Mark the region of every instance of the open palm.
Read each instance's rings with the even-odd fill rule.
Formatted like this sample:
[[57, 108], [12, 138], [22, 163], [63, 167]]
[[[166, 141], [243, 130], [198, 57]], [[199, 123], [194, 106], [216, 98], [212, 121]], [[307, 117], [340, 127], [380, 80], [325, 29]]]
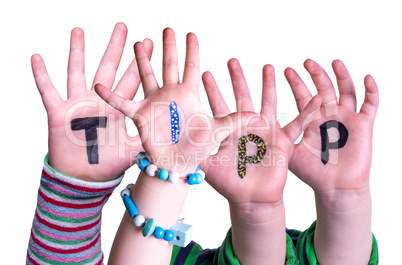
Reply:
[[[124, 172], [130, 165], [130, 152], [134, 150], [140, 150], [140, 144], [133, 144], [134, 139], [127, 135], [124, 115], [107, 105], [94, 91], [94, 85], [99, 82], [112, 88], [115, 78], [117, 69], [121, 58], [127, 35], [127, 27], [119, 22], [115, 27], [108, 46], [97, 70], [91, 88], [87, 89], [84, 70], [84, 32], [78, 28], [73, 29], [71, 36], [70, 53], [68, 65], [67, 94], [67, 100], [63, 100], [50, 80], [43, 61], [40, 55], [36, 54], [32, 56], [32, 67], [35, 80], [48, 116], [49, 136], [49, 164], [59, 171], [75, 177], [91, 181], [103, 181], [115, 178]], [[138, 88], [140, 81], [135, 58], [116, 87], [114, 92], [131, 99]], [[88, 123], [92, 123], [92, 138], [96, 136], [96, 140], [89, 141], [86, 133], [90, 129], [84, 130], [85, 122], [81, 121], [72, 126], [76, 119], [84, 119]], [[151, 40], [146, 40], [148, 57], [152, 52], [152, 44]]]
[[[290, 169], [303, 181], [312, 187], [315, 191], [358, 190], [367, 187], [371, 160], [373, 124], [378, 106], [378, 89], [371, 76], [366, 76], [365, 80], [366, 94], [365, 100], [359, 113], [356, 112], [356, 97], [353, 82], [344, 64], [340, 60], [333, 61], [333, 68], [336, 76], [340, 97], [338, 102], [334, 87], [329, 77], [318, 64], [311, 60], [305, 61], [305, 67], [310, 74], [319, 94], [323, 98], [320, 110], [306, 123], [303, 138], [300, 143], [295, 146], [290, 163]], [[331, 120], [341, 122], [349, 132], [345, 146], [329, 150], [329, 158], [326, 164], [321, 159], [322, 139], [319, 126]], [[304, 83], [294, 70], [288, 68], [285, 72], [286, 76], [294, 94], [299, 112], [303, 109], [312, 96]], [[330, 142], [337, 142], [341, 135], [340, 131], [334, 128], [327, 131]]]
[[[210, 136], [213, 129], [220, 126], [224, 121], [210, 117], [206, 113], [202, 106], [199, 96], [200, 75], [199, 56], [199, 47], [196, 35], [192, 33], [187, 34], [187, 48], [182, 82], [180, 82], [178, 70], [175, 35], [172, 29], [166, 28], [163, 34], [163, 86], [159, 87], [151, 66], [143, 43], [136, 43], [134, 47], [145, 96], [144, 100], [136, 102], [112, 92], [102, 85], [96, 85], [96, 92], [109, 103], [129, 117], [132, 118], [138, 129], [142, 143], [147, 155], [151, 158], [151, 162], [159, 167], [167, 169], [175, 169], [192, 173], [205, 156], [210, 154], [216, 146], [210, 140]], [[177, 105], [179, 120], [180, 135], [177, 143], [172, 142], [170, 105], [173, 101]]]
[[[237, 111], [235, 119], [240, 119], [236, 131], [226, 138], [215, 155], [209, 157], [203, 164], [207, 176], [206, 180], [220, 193], [232, 203], [276, 203], [282, 200], [284, 186], [285, 186], [288, 167], [288, 159], [292, 149], [293, 143], [301, 133], [303, 121], [314, 109], [319, 107], [320, 101], [319, 97], [315, 98], [297, 118], [281, 129], [276, 120], [276, 93], [274, 68], [270, 65], [266, 65], [263, 70], [262, 108], [260, 114], [255, 113], [250, 93], [238, 60], [232, 59], [228, 64], [237, 105]], [[256, 135], [264, 141], [266, 148], [265, 154], [259, 163], [246, 163], [246, 174], [242, 178], [238, 172], [239, 150], [239, 138], [248, 135]], [[230, 112], [221, 95], [211, 74], [207, 73], [204, 76], [204, 83], [214, 115], [226, 115]], [[257, 146], [250, 141], [246, 146], [248, 156], [252, 156], [257, 153]]]

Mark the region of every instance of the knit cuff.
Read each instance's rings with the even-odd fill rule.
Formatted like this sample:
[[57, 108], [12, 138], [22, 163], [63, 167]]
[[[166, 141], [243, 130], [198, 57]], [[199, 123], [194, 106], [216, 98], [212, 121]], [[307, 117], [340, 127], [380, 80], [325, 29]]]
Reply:
[[100, 243], [101, 213], [103, 207], [114, 190], [121, 182], [123, 175], [110, 181], [104, 182], [88, 182], [69, 176], [57, 171], [48, 164], [48, 157], [46, 155], [42, 172], [40, 186], [38, 192], [37, 206], [31, 232], [31, 237], [29, 243], [27, 258], [27, 264], [102, 264], [103, 258]]

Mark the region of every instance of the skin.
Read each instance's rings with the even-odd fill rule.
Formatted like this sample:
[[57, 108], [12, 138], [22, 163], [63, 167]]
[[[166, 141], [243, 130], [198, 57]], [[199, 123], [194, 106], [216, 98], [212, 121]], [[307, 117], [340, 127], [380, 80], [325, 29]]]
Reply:
[[[237, 112], [241, 118], [241, 123], [238, 130], [232, 134], [223, 142], [216, 155], [210, 157], [201, 165], [207, 175], [207, 181], [221, 194], [229, 201], [232, 226], [232, 242], [235, 253], [241, 264], [266, 264], [266, 260], [273, 264], [283, 264], [285, 260], [286, 248], [285, 221], [285, 213], [283, 199], [283, 192], [287, 177], [288, 163], [294, 142], [301, 133], [303, 121], [321, 104], [320, 96], [314, 98], [297, 118], [284, 127], [280, 127], [276, 120], [276, 94], [274, 69], [270, 64], [263, 67], [263, 83], [261, 109], [260, 113], [254, 112], [251, 96], [240, 65], [236, 59], [231, 59], [228, 64], [229, 71], [237, 104]], [[214, 161], [218, 161], [224, 157], [230, 157], [230, 161], [237, 161], [237, 142], [238, 138], [249, 133], [255, 134], [261, 137], [267, 146], [267, 152], [262, 162], [255, 164], [246, 164], [247, 170], [245, 178], [241, 179], [237, 173], [237, 166], [232, 163], [216, 165]], [[215, 116], [227, 115], [230, 111], [226, 105], [211, 74], [207, 72], [203, 76], [204, 83], [212, 110]], [[273, 155], [281, 162], [273, 164]]]
[[[257, 264], [262, 260], [272, 260], [273, 264], [284, 264], [284, 208], [282, 198], [287, 166], [315, 191], [317, 208], [317, 225], [314, 244], [319, 264], [367, 264], [371, 248], [371, 199], [369, 187], [373, 124], [378, 105], [378, 89], [371, 75], [365, 78], [366, 97], [359, 113], [356, 113], [356, 98], [352, 79], [341, 61], [334, 61], [333, 66], [340, 94], [338, 104], [332, 83], [322, 68], [310, 59], [305, 62], [305, 66], [318, 90], [318, 95], [308, 104], [312, 97], [309, 91], [295, 71], [289, 68], [284, 72], [294, 93], [300, 116], [283, 128], [275, 126], [276, 100], [273, 69], [270, 65], [264, 66], [262, 106], [260, 114], [255, 113], [249, 91], [239, 64], [236, 60], [229, 61], [229, 69], [238, 106], [237, 112], [231, 115], [210, 73], [203, 74], [203, 80], [215, 119], [206, 115], [199, 100], [199, 66], [198, 43], [194, 34], [187, 35], [187, 51], [183, 82], [179, 81], [174, 35], [171, 29], [164, 30], [163, 87], [158, 86], [149, 63], [153, 45], [148, 39], [135, 45], [135, 52], [138, 58], [131, 63], [122, 78], [111, 92], [127, 35], [127, 28], [123, 23], [117, 23], [89, 90], [86, 86], [84, 64], [84, 32], [78, 28], [72, 30], [68, 67], [67, 100], [62, 100], [51, 81], [41, 56], [37, 54], [32, 56], [32, 68], [35, 80], [48, 116], [49, 132], [49, 162], [52, 167], [66, 174], [88, 181], [106, 181], [121, 175], [132, 163], [133, 155], [144, 149], [155, 162], [158, 156], [173, 153], [190, 156], [197, 151], [206, 156], [216, 147], [215, 143], [224, 142], [216, 155], [208, 158], [203, 166], [210, 184], [229, 201], [233, 230], [233, 246], [240, 261], [245, 264]], [[162, 227], [169, 227], [176, 221], [188, 192], [189, 186], [183, 182], [175, 185], [141, 174], [134, 189], [134, 199], [142, 214], [147, 217], [154, 217]], [[170, 261], [171, 246], [162, 240], [142, 237], [140, 230], [133, 226], [131, 218], [125, 215], [115, 240], [110, 259], [111, 264], [125, 264], [150, 250], [160, 253], [155, 261], [155, 255], [148, 255], [143, 264], [164, 264]], [[238, 137], [252, 132], [263, 138], [269, 149], [284, 157], [285, 167], [262, 167], [262, 163], [248, 166], [246, 178], [240, 179], [235, 168], [209, 167], [212, 159], [226, 155], [235, 158]], [[184, 135], [176, 146], [154, 146], [151, 141], [151, 130], [148, 121], [154, 120], [157, 129], [169, 126], [167, 113], [162, 109], [151, 110], [151, 102], [167, 102], [176, 101], [186, 115], [181, 120], [187, 121], [192, 114], [203, 114], [193, 120], [192, 127], [210, 125], [210, 130], [191, 130], [191, 126], [181, 126]], [[348, 129], [350, 135], [346, 146], [330, 154], [330, 161], [325, 167], [311, 149], [319, 149], [316, 145], [319, 140], [318, 124], [330, 119], [340, 120]], [[82, 132], [72, 132], [69, 124], [73, 118], [108, 116], [108, 122], [105, 130], [98, 130], [100, 164], [88, 165], [85, 140]], [[164, 168], [178, 171], [183, 176], [194, 171], [198, 162], [193, 155], [186, 167], [176, 161]], [[139, 143], [138, 137], [128, 137], [125, 126], [125, 114], [133, 119], [143, 140], [143, 149]], [[142, 78], [145, 97], [141, 102], [131, 102]], [[157, 137], [158, 142], [169, 142], [170, 132], [161, 130]], [[304, 125], [305, 131], [301, 144], [292, 145], [300, 134]], [[212, 130], [217, 133], [214, 143], [207, 142]], [[313, 110], [321, 104], [322, 97], [322, 104], [314, 119], [309, 120]], [[229, 124], [233, 125], [233, 130], [217, 130]], [[267, 126], [271, 129], [265, 132], [257, 129]], [[99, 95], [113, 106], [106, 105]], [[308, 162], [312, 167], [302, 167]], [[274, 146], [269, 139], [276, 139]], [[178, 89], [189, 93], [177, 93]]]
[[[275, 116], [276, 108], [276, 95], [274, 81], [274, 72], [272, 66], [265, 66], [264, 71], [263, 107], [260, 115], [254, 112], [249, 91], [240, 66], [236, 60], [230, 60], [229, 65], [235, 96], [239, 103], [238, 112], [230, 114], [221, 94], [217, 88], [212, 76], [208, 73], [203, 75], [203, 80], [215, 119], [211, 118], [212, 128], [219, 129], [231, 121], [234, 129], [226, 130], [226, 137], [223, 132], [216, 133], [218, 142], [224, 140], [232, 143], [223, 145], [215, 156], [208, 157], [205, 163], [201, 165], [207, 174], [208, 182], [230, 201], [233, 230], [233, 244], [238, 258], [245, 264], [255, 264], [263, 258], [271, 259], [274, 263], [283, 264], [285, 257], [285, 238], [284, 210], [282, 198], [287, 171], [287, 158], [294, 141], [301, 133], [303, 120], [316, 108], [320, 105], [320, 97], [315, 98], [302, 114], [287, 126], [283, 128], [276, 128], [276, 120], [273, 120], [274, 127], [267, 131], [258, 131], [254, 132], [268, 141], [273, 131], [278, 135], [278, 144], [274, 146], [269, 143], [269, 147], [285, 157], [285, 164], [281, 167], [273, 167], [268, 171], [262, 167], [250, 168], [246, 180], [241, 180], [237, 173], [237, 167], [208, 167], [210, 160], [224, 155], [229, 156], [231, 161], [235, 159], [234, 155], [237, 148], [238, 133], [245, 134], [248, 126], [265, 128], [271, 121], [265, 117]], [[151, 102], [169, 101], [174, 100], [184, 111], [185, 117], [201, 113], [202, 109], [198, 98], [199, 60], [195, 35], [191, 34], [187, 35], [187, 45], [186, 64], [183, 76], [183, 83], [178, 82], [174, 35], [171, 29], [164, 30], [163, 87], [158, 88], [148, 61], [143, 59], [141, 43], [134, 46], [146, 97], [142, 102], [133, 102], [117, 96], [102, 86], [95, 86], [100, 96], [127, 115], [140, 113], [147, 120], [152, 118], [149, 110]], [[174, 185], [140, 174], [132, 196], [141, 213], [147, 218], [153, 217], [163, 227], [170, 227], [176, 221], [188, 192], [189, 186], [183, 183]], [[131, 218], [126, 213], [116, 235], [109, 262], [111, 264], [129, 264], [135, 258], [141, 257], [142, 264], [164, 264], [170, 261], [171, 245], [163, 241], [152, 238], [143, 238], [141, 231], [133, 226]], [[159, 146], [152, 145], [145, 140], [144, 148], [154, 161], [157, 154], [168, 154], [173, 151], [190, 157], [196, 151], [203, 151], [207, 156], [215, 147], [210, 140], [207, 146], [194, 145], [189, 139], [209, 139], [212, 131], [204, 130], [190, 131], [196, 135], [186, 134], [188, 124], [180, 124], [180, 128], [188, 138], [181, 137], [177, 145]], [[156, 124], [169, 122], [169, 117], [165, 110], [153, 117]], [[148, 132], [147, 123], [137, 124], [141, 137]], [[170, 139], [170, 131], [157, 131], [166, 140]], [[191, 170], [181, 168], [176, 164], [174, 169], [190, 173], [195, 169], [196, 163]], [[187, 93], [176, 94], [177, 89], [186, 90]], [[251, 218], [245, 221], [244, 214], [251, 214]], [[268, 251], [261, 251], [261, 246], [265, 246]], [[149, 254], [151, 249], [153, 253], [158, 252], [158, 256]], [[271, 177], [270, 181], [265, 180], [266, 175]], [[194, 72], [191, 76], [191, 68]]]
[[[302, 141], [295, 146], [289, 165], [291, 171], [314, 190], [315, 194], [317, 214], [317, 223], [314, 241], [315, 251], [320, 264], [367, 264], [370, 258], [372, 241], [371, 224], [371, 198], [369, 184], [369, 178], [372, 155], [372, 148], [373, 126], [379, 102], [379, 95], [377, 86], [373, 78], [369, 75], [364, 78], [365, 90], [365, 99], [359, 112], [357, 113], [356, 94], [353, 82], [344, 64], [340, 60], [335, 60], [332, 65], [336, 78], [339, 94], [339, 101], [336, 95], [334, 86], [325, 71], [314, 60], [306, 60], [304, 66], [309, 73], [317, 89], [317, 94], [322, 96], [322, 104], [320, 110], [306, 126]], [[324, 166], [315, 150], [320, 150], [320, 140], [319, 125], [328, 120], [336, 120], [342, 122], [349, 132], [349, 137], [345, 146], [340, 149], [331, 150], [329, 162]], [[293, 91], [299, 111], [304, 108], [312, 96], [303, 81], [293, 69], [289, 68], [285, 70], [285, 75]], [[336, 135], [331, 136], [336, 139]]]
[[[31, 59], [33, 74], [44, 105], [46, 109], [48, 120], [48, 132], [49, 164], [57, 170], [74, 177], [88, 181], [105, 181], [119, 177], [130, 165], [130, 152], [138, 153], [142, 148], [135, 137], [128, 137], [126, 129], [124, 115], [104, 102], [94, 91], [95, 84], [100, 82], [111, 88], [114, 84], [116, 73], [123, 51], [127, 34], [127, 27], [122, 23], [117, 23], [113, 31], [111, 38], [94, 78], [93, 83], [89, 89], [86, 85], [84, 55], [84, 31], [79, 28], [74, 28], [71, 33], [71, 39], [67, 73], [67, 100], [62, 99], [51, 81], [42, 58], [39, 54], [33, 55]], [[70, 123], [74, 118], [94, 117], [107, 116], [107, 127], [98, 129], [98, 142], [99, 164], [89, 164], [87, 154], [84, 130], [72, 131]], [[125, 73], [114, 89], [115, 93], [132, 99], [140, 83], [136, 60], [134, 59], [127, 69]], [[147, 38], [144, 42], [147, 56], [151, 56], [153, 44]]]
[[[163, 31], [163, 86], [159, 86], [154, 75], [143, 43], [136, 43], [134, 47], [145, 97], [142, 101], [135, 102], [113, 93], [103, 85], [98, 84], [94, 90], [107, 102], [132, 119], [137, 126], [146, 153], [157, 167], [166, 169], [170, 172], [175, 171], [182, 177], [194, 172], [199, 163], [198, 157], [207, 157], [217, 146], [209, 140], [212, 131], [226, 124], [228, 119], [208, 117], [201, 104], [199, 96], [200, 75], [199, 64], [199, 49], [197, 37], [192, 32], [187, 35], [187, 47], [183, 77], [180, 83], [178, 71], [175, 35], [172, 29], [168, 28]], [[166, 181], [162, 181], [156, 177], [152, 178], [141, 172], [131, 195], [139, 211], [146, 219], [153, 218], [158, 226], [167, 229], [173, 226], [179, 216], [190, 186], [183, 180], [174, 185]], [[130, 217], [125, 213], [118, 231], [110, 255], [109, 264], [131, 264], [134, 259], [140, 259], [142, 264], [169, 264], [173, 246], [164, 240], [158, 240], [152, 237], [144, 238], [140, 229], [134, 226]], [[169, 105], [171, 101], [175, 101], [179, 108], [181, 136], [178, 143], [173, 145], [171, 141]], [[169, 157], [169, 165], [163, 164], [160, 158]], [[227, 132], [219, 136], [225, 138], [231, 132]], [[186, 164], [181, 162], [179, 158], [185, 158]], [[196, 128], [204, 126], [205, 130], [200, 130]]]

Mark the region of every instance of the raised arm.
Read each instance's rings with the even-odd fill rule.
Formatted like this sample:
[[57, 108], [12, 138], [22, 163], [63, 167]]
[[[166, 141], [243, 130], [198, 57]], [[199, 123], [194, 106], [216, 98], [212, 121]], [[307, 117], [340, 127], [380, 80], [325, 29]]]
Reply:
[[[221, 194], [229, 201], [232, 226], [232, 242], [234, 253], [241, 264], [284, 264], [286, 259], [288, 263], [297, 261], [290, 242], [287, 238], [285, 231], [285, 212], [283, 198], [283, 192], [287, 176], [289, 156], [292, 151], [293, 143], [301, 133], [303, 122], [312, 111], [320, 106], [320, 97], [315, 98], [297, 118], [284, 127], [280, 127], [276, 119], [276, 93], [274, 69], [270, 64], [263, 67], [263, 84], [261, 109], [260, 113], [255, 113], [250, 92], [239, 63], [236, 59], [231, 59], [228, 65], [237, 104], [237, 113], [230, 116], [241, 121], [236, 126], [233, 133], [223, 141], [216, 155], [211, 156], [200, 166], [206, 171], [206, 180]], [[203, 79], [213, 113], [217, 116], [229, 115], [229, 108], [225, 105], [222, 97], [211, 74], [206, 72]]]
[[[62, 264], [100, 264], [103, 260], [100, 242], [101, 210], [116, 186], [121, 182], [123, 172], [130, 166], [130, 152], [140, 149], [140, 145], [127, 144], [135, 140], [126, 134], [124, 115], [107, 105], [95, 92], [93, 86], [87, 90], [84, 61], [84, 31], [76, 27], [71, 33], [70, 54], [68, 64], [67, 89], [67, 100], [62, 99], [51, 81], [41, 56], [37, 54], [32, 56], [32, 68], [35, 80], [47, 113], [49, 130], [48, 143], [49, 152], [46, 157], [38, 194], [38, 202], [33, 224], [27, 257], [27, 264], [57, 263]], [[119, 22], [115, 27], [109, 43], [96, 73], [93, 83], [101, 82], [113, 86], [126, 38], [128, 28]], [[134, 59], [116, 87], [115, 91], [132, 98], [140, 82], [136, 61]], [[147, 40], [147, 53], [150, 57], [153, 43]]]
[[[146, 220], [154, 219], [155, 225], [162, 228], [166, 232], [177, 222], [190, 186], [185, 179], [188, 174], [195, 172], [198, 165], [204, 157], [210, 154], [216, 146], [209, 141], [210, 134], [215, 127], [219, 126], [223, 122], [208, 116], [202, 106], [199, 97], [199, 85], [200, 81], [199, 64], [199, 49], [197, 37], [192, 33], [187, 34], [187, 47], [184, 71], [181, 82], [178, 71], [175, 35], [172, 29], [168, 28], [163, 31], [163, 87], [158, 85], [151, 66], [146, 54], [144, 43], [136, 43], [134, 47], [144, 91], [145, 98], [137, 103], [111, 92], [102, 85], [96, 85], [96, 90], [99, 95], [134, 121], [139, 131], [145, 152], [150, 163], [157, 168], [157, 173], [163, 169], [169, 171], [169, 180], [163, 180], [157, 177], [151, 177], [143, 172], [139, 175], [137, 182], [131, 190], [131, 197], [138, 211], [134, 218], [141, 214]], [[143, 238], [144, 223], [137, 228], [133, 223], [133, 218], [126, 213], [124, 216], [116, 236], [110, 256], [109, 264], [131, 264], [136, 261], [145, 264], [169, 264], [172, 253], [172, 244], [162, 239], [158, 239], [153, 235]], [[176, 172], [180, 178], [176, 184], [169, 183], [175, 181], [170, 179], [172, 172]]]
[[[314, 237], [314, 248], [316, 257], [320, 264], [367, 264], [375, 261], [376, 244], [372, 242], [371, 223], [371, 199], [369, 183], [369, 175], [371, 166], [373, 127], [379, 100], [377, 85], [371, 76], [366, 76], [364, 82], [366, 90], [364, 102], [359, 112], [357, 112], [356, 94], [351, 77], [343, 63], [337, 59], [332, 65], [335, 74], [339, 92], [339, 102], [336, 95], [334, 86], [326, 73], [318, 64], [311, 60], [307, 60], [304, 64], [323, 100], [319, 113], [305, 125], [305, 132], [302, 140], [295, 148], [290, 163], [290, 169], [303, 181], [313, 188], [315, 193], [317, 213], [317, 219]], [[298, 109], [302, 111], [311, 97], [309, 90], [295, 71], [289, 68], [284, 72], [294, 94]]]

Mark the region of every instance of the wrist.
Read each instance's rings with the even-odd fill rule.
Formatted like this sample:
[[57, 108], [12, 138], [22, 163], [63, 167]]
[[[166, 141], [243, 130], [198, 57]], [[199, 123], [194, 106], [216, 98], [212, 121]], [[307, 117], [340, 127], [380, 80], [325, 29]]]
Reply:
[[69, 174], [68, 172], [64, 171], [63, 171], [58, 168], [53, 167], [49, 160], [49, 154], [47, 154], [44, 159], [44, 170], [49, 172], [52, 176], [56, 176], [59, 180], [75, 183], [79, 186], [88, 187], [98, 187], [104, 189], [104, 187], [113, 187], [113, 189], [121, 182], [124, 175], [124, 172], [118, 176], [101, 181], [92, 179], [88, 180], [87, 178], [79, 177], [73, 174]]
[[93, 164], [91, 165], [86, 162], [85, 158], [83, 159], [77, 155], [70, 156], [66, 155], [54, 155], [49, 151], [45, 158], [45, 165], [51, 168], [55, 171], [61, 172], [66, 175], [85, 181], [90, 182], [107, 182], [120, 177], [124, 175], [125, 170], [130, 166], [127, 159], [127, 161], [117, 159], [112, 159], [104, 160], [102, 164]]
[[[156, 160], [147, 155], [144, 151], [138, 153], [135, 159], [135, 162], [140, 170], [144, 172], [151, 177], [158, 176], [156, 177], [162, 180], [167, 180], [171, 183], [174, 184], [185, 181], [190, 185], [201, 184], [206, 174], [197, 166], [181, 165], [177, 163], [172, 164], [165, 168], [160, 167], [159, 159]], [[190, 168], [196, 168], [194, 172], [190, 173]], [[153, 164], [152, 161], [156, 161]]]
[[[353, 264], [366, 264], [370, 256], [372, 240], [371, 223], [371, 199], [369, 187], [357, 190], [338, 190], [330, 192], [321, 193], [315, 193], [316, 201], [317, 219], [314, 237], [314, 248], [319, 262], [323, 264], [343, 264], [346, 262]], [[362, 263], [361, 260], [366, 260]]]
[[[144, 221], [153, 218], [155, 225], [165, 230], [170, 229], [177, 221], [179, 217], [190, 187], [186, 182], [181, 182], [174, 184], [167, 181], [163, 181], [156, 176], [148, 176], [145, 172], [141, 171], [135, 185], [130, 187], [131, 198], [138, 212], [138, 215], [142, 216]], [[152, 249], [159, 255], [150, 257], [150, 262], [145, 264], [154, 264], [155, 260], [169, 260], [172, 252], [172, 245], [164, 240], [157, 239], [152, 236], [144, 237], [142, 227], [137, 227], [138, 223], [133, 222], [135, 217], [130, 216], [125, 208], [123, 219], [115, 238], [109, 260], [109, 264], [122, 263], [122, 259], [128, 263], [127, 256], [132, 257], [137, 257], [144, 254], [144, 251]], [[132, 248], [133, 245], [140, 247]]]
[[276, 203], [254, 203], [230, 204], [230, 209], [232, 225], [232, 244], [236, 256], [242, 264], [256, 264], [264, 260], [268, 260], [273, 264], [283, 264], [285, 259], [286, 251], [285, 213], [283, 200]]
[[146, 218], [154, 218], [158, 225], [168, 228], [172, 226], [178, 219], [189, 191], [190, 187], [185, 181], [180, 181], [174, 185], [168, 181], [163, 181], [156, 176], [152, 177], [148, 176], [145, 172], [141, 172], [133, 188], [131, 197], [137, 207], [139, 212]]
[[330, 213], [345, 213], [357, 211], [362, 208], [371, 207], [371, 197], [369, 185], [359, 189], [339, 189], [320, 191], [315, 190], [315, 198], [317, 206], [317, 211], [322, 211]]
[[271, 222], [272, 221], [281, 220], [284, 215], [284, 206], [283, 199], [273, 203], [263, 203], [255, 202], [239, 203], [229, 202], [231, 216], [237, 220], [235, 221], [250, 225], [257, 225]]

